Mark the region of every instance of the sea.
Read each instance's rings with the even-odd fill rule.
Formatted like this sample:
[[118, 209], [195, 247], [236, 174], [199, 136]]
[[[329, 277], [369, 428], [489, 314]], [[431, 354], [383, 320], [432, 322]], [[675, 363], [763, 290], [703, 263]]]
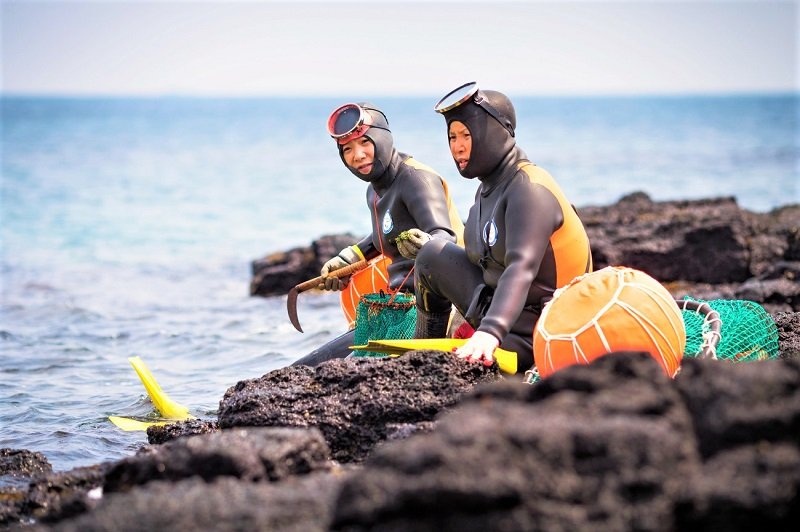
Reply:
[[[362, 236], [370, 231], [370, 215], [365, 200], [366, 185], [344, 167], [325, 127], [329, 111], [348, 101], [368, 100], [386, 111], [398, 149], [435, 168], [448, 182], [458, 210], [465, 217], [479, 183], [460, 177], [449, 154], [444, 120], [431, 109], [437, 98], [339, 97], [312, 98], [56, 97], [9, 95], [2, 96], [0, 215], [0, 447], [41, 452], [58, 472], [131, 456], [148, 441], [145, 432], [124, 432], [108, 421], [109, 415], [152, 417], [157, 415], [128, 359], [139, 355], [167, 394], [200, 419], [215, 419], [222, 394], [241, 380], [255, 378], [286, 365], [346, 330], [336, 293], [303, 293], [297, 310], [305, 333], [296, 332], [287, 318], [286, 297], [249, 297], [252, 261], [270, 253], [307, 245], [322, 235], [344, 233]], [[518, 143], [534, 162], [551, 172], [575, 206], [607, 205], [632, 192], [643, 191], [656, 201], [733, 196], [741, 207], [761, 213], [800, 200], [799, 93], [685, 96], [515, 97]]]

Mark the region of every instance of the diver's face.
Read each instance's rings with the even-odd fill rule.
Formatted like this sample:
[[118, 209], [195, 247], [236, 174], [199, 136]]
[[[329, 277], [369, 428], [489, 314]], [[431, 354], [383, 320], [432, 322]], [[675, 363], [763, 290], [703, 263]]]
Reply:
[[375, 152], [375, 147], [371, 140], [365, 135], [347, 142], [342, 148], [342, 153], [345, 164], [363, 175], [369, 174], [373, 167]]
[[459, 170], [464, 170], [468, 164], [471, 152], [472, 142], [470, 131], [462, 122], [454, 121], [449, 125], [448, 136], [450, 150]]

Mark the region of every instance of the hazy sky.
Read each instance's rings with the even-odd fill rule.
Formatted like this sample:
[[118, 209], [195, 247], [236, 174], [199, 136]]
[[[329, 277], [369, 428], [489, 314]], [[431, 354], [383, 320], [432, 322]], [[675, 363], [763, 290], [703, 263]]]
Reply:
[[793, 91], [798, 89], [798, 3], [794, 1], [729, 1], [511, 2], [315, 2], [167, 2], [69, 1], [53, 2], [2, 0], [2, 88], [5, 93], [246, 95], [397, 94], [436, 95], [471, 79], [516, 94], [680, 93], [746, 91]]

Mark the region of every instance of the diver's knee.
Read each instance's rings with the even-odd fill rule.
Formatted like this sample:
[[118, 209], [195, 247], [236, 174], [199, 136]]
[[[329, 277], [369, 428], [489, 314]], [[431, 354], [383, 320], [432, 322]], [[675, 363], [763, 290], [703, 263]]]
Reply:
[[418, 253], [415, 262], [415, 266], [418, 271], [427, 272], [434, 268], [436, 263], [440, 257], [443, 250], [448, 243], [447, 241], [440, 239], [432, 239], [423, 246]]

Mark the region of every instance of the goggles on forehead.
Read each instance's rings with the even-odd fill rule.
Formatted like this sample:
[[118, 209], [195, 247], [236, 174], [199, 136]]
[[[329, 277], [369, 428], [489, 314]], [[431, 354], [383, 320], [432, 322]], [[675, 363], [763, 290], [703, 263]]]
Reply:
[[345, 144], [350, 141], [363, 135], [366, 131], [373, 123], [373, 118], [365, 109], [358, 105], [353, 103], [349, 103], [339, 107], [333, 111], [328, 120], [328, 131], [332, 138], [336, 140], [338, 144]]
[[511, 123], [508, 119], [502, 116], [488, 101], [482, 91], [479, 90], [476, 82], [470, 82], [456, 88], [447, 94], [434, 106], [434, 110], [439, 113], [445, 113], [469, 101], [471, 101], [482, 108], [508, 131], [513, 138], [515, 133]]

